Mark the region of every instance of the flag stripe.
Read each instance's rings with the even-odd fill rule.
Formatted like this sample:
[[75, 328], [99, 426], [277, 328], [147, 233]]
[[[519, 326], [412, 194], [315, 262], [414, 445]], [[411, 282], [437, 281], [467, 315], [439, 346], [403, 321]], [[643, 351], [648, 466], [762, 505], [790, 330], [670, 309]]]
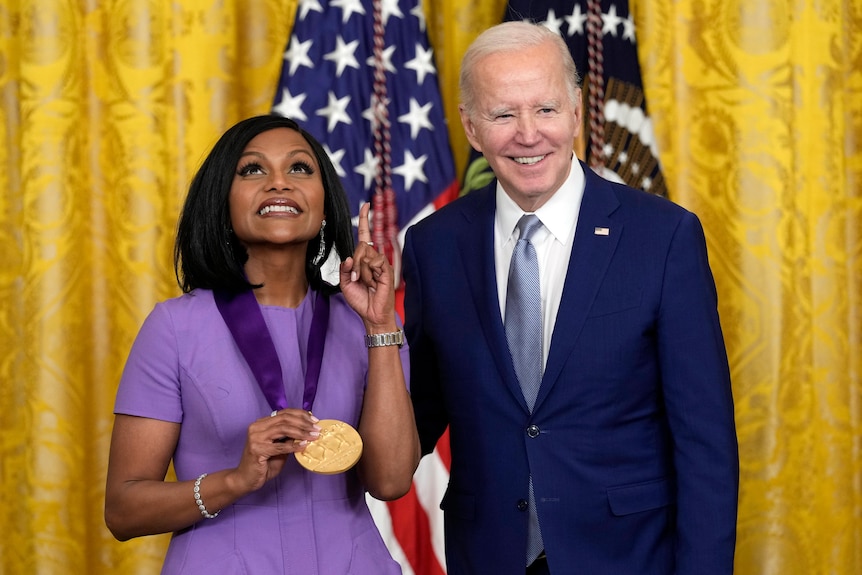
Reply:
[[392, 520], [393, 532], [411, 567], [416, 575], [441, 575], [445, 572], [442, 566], [444, 563], [438, 557], [433, 546], [428, 544], [433, 538], [428, 514], [418, 499], [417, 492], [423, 488], [414, 483], [413, 487], [407, 495], [400, 499], [386, 503]]
[[402, 568], [402, 575], [416, 575], [411, 566], [411, 562], [406, 556], [394, 534], [392, 520], [387, 503], [373, 498], [369, 494], [366, 497], [367, 504], [381, 535], [382, 539], [386, 542], [394, 560], [398, 562]]
[[[414, 479], [417, 492], [417, 497], [423, 509], [429, 510], [428, 517], [430, 528], [430, 543], [440, 564], [445, 564], [445, 553], [443, 515], [439, 511], [439, 505], [444, 496], [449, 477], [449, 462], [439, 450], [421, 460]], [[445, 448], [448, 453], [448, 440]]]

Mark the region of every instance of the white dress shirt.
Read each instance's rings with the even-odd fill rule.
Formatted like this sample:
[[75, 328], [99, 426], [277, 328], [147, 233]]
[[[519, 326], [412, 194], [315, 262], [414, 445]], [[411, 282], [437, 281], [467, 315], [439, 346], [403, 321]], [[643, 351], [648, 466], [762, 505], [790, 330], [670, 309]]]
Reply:
[[[549, 349], [572, 248], [577, 221], [585, 183], [584, 171], [578, 161], [573, 161], [569, 176], [560, 188], [535, 213], [544, 226], [533, 234], [532, 242], [537, 253], [540, 278], [543, 321], [543, 369], [547, 361]], [[496, 192], [496, 208], [494, 234], [494, 245], [496, 276], [501, 315], [504, 321], [509, 268], [513, 251], [519, 235], [516, 225], [525, 212], [507, 195], [498, 181]]]

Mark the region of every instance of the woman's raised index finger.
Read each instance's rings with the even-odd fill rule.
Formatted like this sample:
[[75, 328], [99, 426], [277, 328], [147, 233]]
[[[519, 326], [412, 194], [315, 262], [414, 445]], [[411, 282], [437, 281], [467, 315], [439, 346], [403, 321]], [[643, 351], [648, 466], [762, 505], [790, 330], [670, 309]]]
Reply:
[[372, 239], [370, 230], [369, 215], [371, 202], [366, 202], [361, 206], [358, 221], [358, 240], [361, 242], [371, 243]]

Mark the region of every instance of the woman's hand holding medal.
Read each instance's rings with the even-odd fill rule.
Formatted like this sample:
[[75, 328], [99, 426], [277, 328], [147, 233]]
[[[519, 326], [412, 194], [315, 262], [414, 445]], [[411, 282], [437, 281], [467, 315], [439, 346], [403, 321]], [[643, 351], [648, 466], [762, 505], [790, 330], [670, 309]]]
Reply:
[[255, 421], [248, 427], [247, 438], [240, 462], [234, 472], [238, 490], [244, 493], [259, 489], [267, 481], [277, 476], [283, 470], [287, 455], [302, 451], [308, 443], [317, 439], [321, 429], [317, 418], [307, 411], [297, 408], [287, 408]]

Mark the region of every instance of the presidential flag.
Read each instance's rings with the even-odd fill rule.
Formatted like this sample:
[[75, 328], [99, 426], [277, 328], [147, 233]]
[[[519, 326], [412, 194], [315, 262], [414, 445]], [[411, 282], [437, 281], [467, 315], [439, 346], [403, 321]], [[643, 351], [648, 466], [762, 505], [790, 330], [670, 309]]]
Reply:
[[[400, 254], [405, 228], [458, 195], [458, 185], [438, 83], [434, 52], [428, 43], [425, 16], [420, 0], [301, 0], [285, 52], [282, 71], [271, 111], [295, 120], [322, 142], [346, 188], [354, 219], [363, 203], [372, 202], [372, 234], [376, 246], [384, 251], [400, 274]], [[422, 460], [410, 493], [400, 500], [385, 504], [370, 499], [373, 514], [389, 547], [407, 575], [435, 575], [443, 573], [442, 515], [438, 507], [448, 478], [448, 457], [443, 441], [440, 450]]]
[[[510, 0], [503, 20], [525, 20], [540, 23], [561, 35], [566, 41], [582, 79], [584, 111], [583, 139], [576, 148], [578, 156], [602, 176], [665, 197], [667, 192], [644, 93], [638, 56], [634, 21], [627, 0]], [[462, 194], [487, 183], [491, 177], [486, 161], [474, 152], [465, 175]]]

